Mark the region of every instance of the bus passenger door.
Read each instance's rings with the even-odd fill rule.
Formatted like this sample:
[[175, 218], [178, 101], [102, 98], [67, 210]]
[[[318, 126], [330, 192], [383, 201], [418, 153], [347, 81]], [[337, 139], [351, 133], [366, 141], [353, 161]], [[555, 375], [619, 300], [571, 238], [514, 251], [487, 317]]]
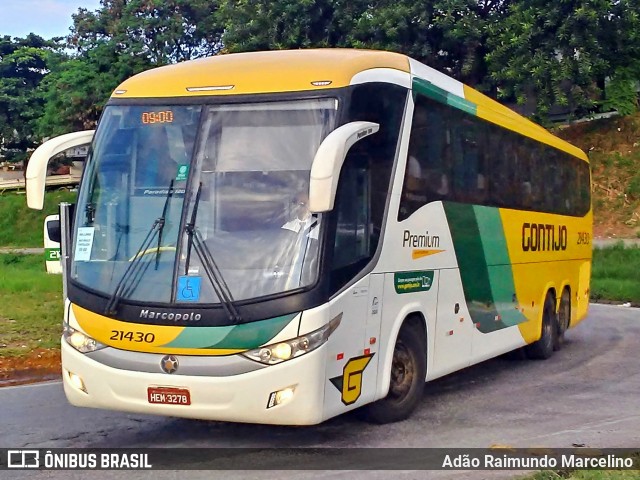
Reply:
[[[326, 386], [325, 404], [332, 416], [373, 400], [376, 390], [379, 337], [380, 327], [383, 275], [360, 274], [371, 260], [376, 248], [379, 232], [371, 222], [371, 185], [370, 170], [362, 164], [359, 158], [352, 158], [343, 166], [336, 202], [336, 225], [329, 273], [333, 291], [341, 291], [331, 302], [330, 312], [331, 318], [342, 315], [340, 326], [330, 339], [327, 376], [330, 381]], [[351, 284], [359, 275], [363, 276]]]
[[468, 366], [470, 362], [473, 328], [473, 323], [468, 312], [458, 269], [442, 269], [439, 273], [439, 283], [435, 335], [433, 340], [434, 350], [433, 364], [430, 372], [428, 372], [428, 377], [440, 376]]
[[372, 401], [375, 395], [377, 370], [381, 309], [382, 274], [364, 277], [332, 301], [330, 307], [330, 318], [341, 316], [340, 326], [330, 338], [328, 351], [327, 374], [328, 381], [325, 385], [325, 410], [330, 415], [335, 415]]

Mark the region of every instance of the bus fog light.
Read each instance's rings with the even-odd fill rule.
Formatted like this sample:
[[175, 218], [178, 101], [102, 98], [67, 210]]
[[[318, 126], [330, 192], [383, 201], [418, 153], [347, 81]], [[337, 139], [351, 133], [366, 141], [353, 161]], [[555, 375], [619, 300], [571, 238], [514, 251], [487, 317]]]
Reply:
[[87, 392], [84, 382], [80, 376], [68, 371], [69, 372], [67, 372], [70, 384], [75, 388], [84, 392], [84, 393], [88, 393]]
[[270, 394], [267, 406], [267, 409], [283, 404], [290, 400], [293, 396], [295, 392], [295, 386], [291, 386], [281, 390], [277, 391]]

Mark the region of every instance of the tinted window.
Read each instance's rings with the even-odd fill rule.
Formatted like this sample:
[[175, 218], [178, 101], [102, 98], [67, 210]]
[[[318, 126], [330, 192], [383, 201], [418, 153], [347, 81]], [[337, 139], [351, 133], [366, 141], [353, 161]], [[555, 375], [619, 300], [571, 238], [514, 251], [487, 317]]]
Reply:
[[561, 151], [421, 95], [417, 95], [416, 99], [403, 189], [398, 219], [402, 221], [426, 203], [441, 200], [576, 216], [584, 216], [590, 210], [589, 166], [586, 162]]
[[335, 231], [331, 264], [331, 291], [335, 292], [345, 285], [367, 265], [376, 252], [382, 228], [402, 119], [406, 102], [407, 90], [399, 86], [387, 84], [365, 84], [353, 88], [346, 122], [357, 121], [371, 121], [379, 124], [380, 128], [378, 132], [356, 143], [350, 150], [341, 171], [334, 211]]

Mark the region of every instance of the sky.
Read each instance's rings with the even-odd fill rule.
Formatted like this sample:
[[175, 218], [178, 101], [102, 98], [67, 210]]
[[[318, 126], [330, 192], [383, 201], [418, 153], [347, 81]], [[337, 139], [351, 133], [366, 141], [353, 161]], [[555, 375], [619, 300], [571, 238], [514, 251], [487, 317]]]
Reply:
[[65, 36], [69, 34], [72, 21], [71, 15], [81, 7], [92, 11], [100, 8], [100, 0], [0, 0], [0, 37], [6, 35], [13, 37], [24, 37], [32, 32], [46, 39], [56, 36]]

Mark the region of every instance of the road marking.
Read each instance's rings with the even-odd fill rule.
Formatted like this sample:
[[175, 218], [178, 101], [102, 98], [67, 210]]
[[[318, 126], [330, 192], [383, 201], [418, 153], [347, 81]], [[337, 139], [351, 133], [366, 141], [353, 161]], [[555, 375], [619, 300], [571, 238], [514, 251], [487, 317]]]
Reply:
[[48, 386], [57, 384], [61, 384], [63, 382], [60, 380], [53, 380], [55, 381], [50, 381], [34, 383], [23, 385], [8, 386], [4, 387], [0, 387], [0, 393], [1, 393], [6, 390], [21, 388], [33, 388], [37, 387]]

